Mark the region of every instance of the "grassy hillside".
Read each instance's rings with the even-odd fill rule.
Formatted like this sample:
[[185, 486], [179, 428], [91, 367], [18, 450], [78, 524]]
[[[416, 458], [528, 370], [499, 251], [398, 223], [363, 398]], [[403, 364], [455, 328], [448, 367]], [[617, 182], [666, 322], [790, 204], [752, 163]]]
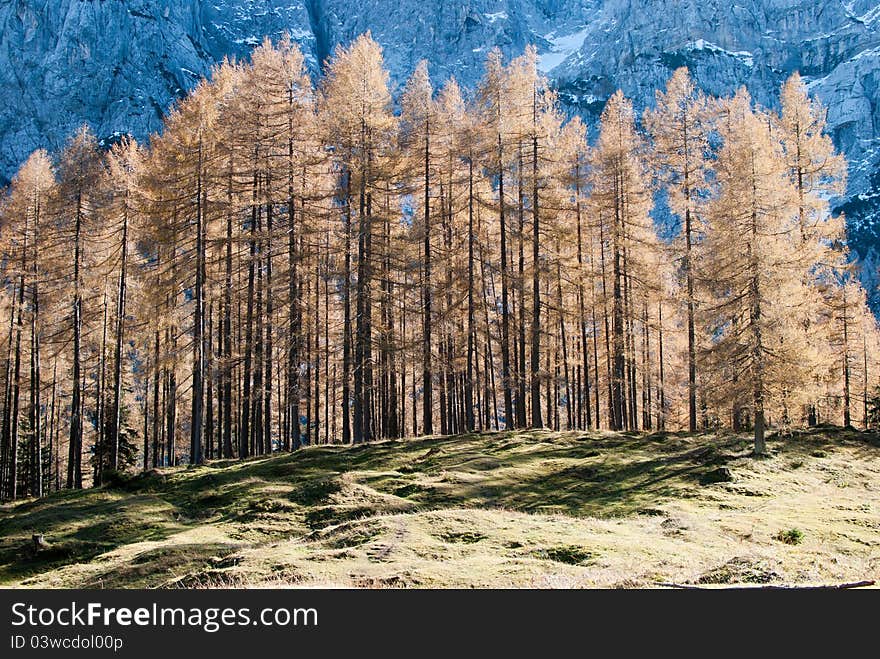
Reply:
[[[770, 440], [770, 457], [752, 459], [747, 436], [712, 435], [519, 432], [387, 442], [355, 447], [312, 447], [291, 455], [153, 472], [112, 488], [55, 494], [45, 499], [0, 506], [0, 585], [33, 587], [390, 586], [431, 587], [627, 587], [669, 582], [704, 584], [757, 583], [813, 584], [880, 578], [880, 441], [876, 436], [830, 428]], [[30, 549], [31, 533], [43, 533], [50, 546], [36, 553]], [[729, 469], [732, 482], [709, 482], [719, 468]]]

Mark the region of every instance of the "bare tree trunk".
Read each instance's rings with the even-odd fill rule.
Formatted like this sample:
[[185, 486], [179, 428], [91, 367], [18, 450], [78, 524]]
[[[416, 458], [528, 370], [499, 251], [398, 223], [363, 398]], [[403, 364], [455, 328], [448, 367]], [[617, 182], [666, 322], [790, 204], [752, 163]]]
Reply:
[[[564, 304], [561, 281], [562, 281], [561, 260], [557, 260], [557, 300], [559, 321], [560, 339], [562, 351], [563, 367], [563, 381], [565, 389], [566, 401], [566, 408], [567, 416], [566, 421], [568, 430], [572, 429], [574, 425], [571, 379], [565, 323]], [[561, 253], [561, 244], [557, 241], [557, 253]], [[589, 394], [587, 397], [587, 409], [589, 409]], [[587, 362], [586, 358], [583, 359], [585, 365]]]
[[[287, 352], [287, 430], [285, 450], [299, 449], [300, 441], [300, 416], [299, 409], [300, 395], [299, 388], [300, 336], [299, 313], [298, 279], [296, 247], [295, 203], [293, 194], [292, 173], [288, 199], [288, 323]], [[347, 283], [344, 290], [347, 290]]]
[[468, 260], [467, 319], [467, 371], [465, 383], [465, 395], [466, 425], [467, 432], [473, 432], [475, 427], [473, 393], [474, 395], [474, 368], [475, 334], [474, 281], [474, 189], [473, 154], [468, 161]]
[[315, 444], [320, 444], [320, 335], [321, 325], [320, 302], [319, 296], [320, 292], [321, 262], [320, 243], [316, 242], [315, 251], [314, 296], [314, 329], [315, 333], [313, 362], [314, 378], [314, 438]]
[[502, 308], [501, 348], [502, 366], [502, 383], [504, 402], [504, 416], [506, 430], [514, 427], [514, 414], [512, 396], [512, 389], [510, 359], [510, 314], [508, 284], [509, 278], [507, 252], [507, 236], [505, 216], [504, 174], [502, 137], [499, 132], [498, 138], [499, 194], [499, 215], [500, 233]]
[[[494, 354], [492, 348], [491, 326], [489, 312], [489, 304], [484, 304], [485, 322], [485, 336], [486, 348], [484, 357], [485, 363], [485, 370], [488, 374], [486, 381], [487, 390], [483, 396], [487, 400], [491, 392], [492, 404], [491, 411], [487, 401], [486, 406], [486, 430], [492, 427], [497, 431], [499, 427], [499, 420], [497, 396], [497, 388], [495, 378]], [[495, 300], [496, 291], [493, 274], [487, 277], [485, 254], [481, 242], [480, 249], [480, 261], [483, 298], [484, 302], [488, 299], [487, 285], [491, 283], [492, 295], [491, 299]], [[492, 415], [490, 420], [490, 410]]]
[[[313, 324], [306, 319], [305, 324], [305, 350], [304, 361], [306, 365], [304, 390], [305, 396], [304, 407], [306, 422], [304, 440], [305, 445], [312, 445], [312, 430], [314, 423], [312, 404], [312, 377], [314, 373], [314, 359], [315, 351], [313, 347]], [[309, 258], [305, 244], [305, 239], [301, 237], [301, 252], [304, 256], [304, 264], [303, 273], [304, 287], [302, 291], [303, 309], [307, 315], [312, 312], [309, 306], [312, 300], [311, 296], [313, 281], [308, 272]]]
[[2, 451], [0, 463], [0, 499], [11, 498], [10, 484], [12, 479], [12, 430], [13, 418], [12, 414], [13, 380], [14, 373], [13, 368], [13, 341], [17, 308], [18, 291], [14, 282], [11, 300], [12, 304], [10, 311], [5, 374], [3, 428], [2, 426]]
[[[575, 163], [575, 203], [577, 238], [578, 290], [579, 321], [580, 329], [582, 366], [583, 370], [585, 423], [587, 428], [592, 428], [592, 422], [590, 392], [590, 375], [589, 354], [587, 332], [587, 323], [585, 311], [584, 268], [581, 203], [580, 180], [580, 162]], [[596, 425], [599, 426], [599, 406], [597, 401], [596, 410]], [[598, 367], [596, 373], [596, 395], [598, 399]], [[595, 342], [595, 314], [593, 318], [594, 338]], [[590, 261], [592, 264], [592, 245], [590, 251]], [[578, 397], [581, 401], [579, 389]]]
[[[161, 378], [160, 373], [160, 342], [161, 338], [159, 325], [157, 320], [154, 334], [153, 391], [153, 445], [152, 466], [155, 468], [159, 466], [161, 454], [160, 447], [160, 423], [162, 416], [160, 412], [160, 382]], [[160, 255], [157, 251], [157, 280], [159, 276]]]
[[106, 289], [105, 288], [102, 304], [103, 311], [102, 330], [102, 337], [100, 347], [97, 385], [95, 392], [95, 409], [96, 427], [94, 453], [95, 458], [93, 483], [96, 485], [104, 483], [104, 475], [108, 452], [105, 435], [106, 425], [105, 399], [106, 379], [106, 352], [108, 321], [108, 309]]
[[398, 410], [398, 390], [397, 373], [398, 369], [393, 298], [394, 294], [394, 284], [391, 269], [391, 253], [392, 247], [391, 238], [390, 201], [386, 195], [385, 208], [384, 231], [384, 263], [386, 296], [386, 336], [385, 345], [388, 386], [388, 399], [387, 404], [388, 412], [387, 427], [384, 432], [386, 437], [395, 438], [400, 436], [400, 424]]
[[204, 372], [205, 368], [204, 347], [204, 314], [205, 308], [204, 279], [205, 241], [205, 201], [203, 197], [203, 145], [200, 137], [198, 151], [196, 204], [196, 247], [193, 346], [191, 415], [190, 464], [201, 464], [203, 460], [202, 449], [204, 429]]
[[256, 242], [256, 252], [257, 258], [255, 266], [256, 276], [256, 297], [254, 341], [253, 372], [250, 450], [252, 455], [264, 455], [263, 416], [263, 394], [265, 386], [263, 379], [264, 373], [264, 326], [265, 322], [264, 307], [264, 269], [263, 256], [264, 250], [262, 220], [262, 204], [258, 204], [256, 210], [256, 230], [258, 235]]
[[56, 418], [58, 393], [57, 390], [57, 355], [53, 361], [53, 371], [52, 382], [48, 433], [49, 472], [48, 476], [49, 492], [59, 490], [58, 459], [56, 433], [58, 422]]
[[[399, 362], [401, 379], [400, 388], [400, 413], [399, 428], [401, 437], [405, 436], [407, 427], [407, 407], [406, 403], [407, 387], [407, 357], [406, 353], [407, 335], [407, 323], [406, 293], [408, 286], [408, 282], [406, 272], [403, 272], [403, 286], [400, 296], [401, 349]], [[413, 396], [413, 425], [417, 424], [415, 405], [415, 396]], [[414, 428], [413, 436], [417, 435], [417, 429]]]
[[[148, 370], [144, 376], [143, 418], [143, 445], [142, 449], [143, 453], [142, 471], [147, 472], [149, 468], [149, 393], [150, 378]], [[50, 456], [51, 454], [51, 443], [50, 445]]]
[[362, 164], [359, 185], [358, 245], [357, 260], [356, 311], [354, 373], [353, 442], [357, 444], [365, 441], [365, 421], [367, 404], [365, 388], [366, 352], [366, 310], [367, 280], [366, 271], [367, 267], [366, 244], [367, 225], [366, 210], [366, 183], [365, 178], [366, 166]]
[[665, 418], [666, 413], [664, 355], [663, 328], [663, 308], [662, 301], [658, 303], [658, 332], [659, 352], [658, 356], [659, 360], [659, 394], [657, 421], [658, 430], [663, 431], [666, 429]]
[[[324, 324], [327, 341], [324, 354], [324, 414], [325, 444], [331, 443], [330, 422], [330, 410], [336, 408], [330, 404], [330, 336], [329, 332], [330, 324], [329, 306], [330, 294], [330, 287], [329, 282], [330, 278], [329, 263], [328, 268], [324, 278]], [[325, 235], [325, 250], [326, 258], [330, 260], [330, 236], [328, 231]], [[335, 379], [334, 377], [333, 390], [335, 395]], [[335, 444], [335, 428], [333, 432], [334, 437], [333, 441]]]
[[[540, 398], [540, 356], [541, 342], [540, 253], [540, 224], [538, 168], [538, 140], [536, 132], [532, 140], [532, 215], [533, 219], [532, 254], [533, 268], [532, 285], [531, 351], [530, 366], [531, 398], [532, 403], [531, 412], [531, 424], [533, 428], [539, 428], [543, 426]], [[533, 125], [537, 131], [537, 98], [535, 89], [533, 96]]]
[[[263, 435], [266, 452], [271, 454], [273, 450], [272, 435], [272, 413], [273, 371], [272, 366], [274, 358], [273, 347], [273, 317], [274, 311], [272, 269], [273, 231], [274, 207], [269, 202], [266, 206], [266, 276], [265, 291], [266, 301], [265, 354], [264, 403], [263, 420], [264, 424]], [[266, 187], [270, 187], [268, 181]]]
[[39, 289], [38, 260], [38, 249], [40, 245], [40, 206], [39, 201], [36, 205], [34, 220], [34, 238], [33, 245], [31, 295], [32, 304], [31, 317], [31, 379], [30, 412], [30, 430], [31, 434], [30, 457], [31, 495], [38, 498], [43, 495], [43, 467], [42, 444], [41, 407], [40, 336], [40, 312]]
[[126, 305], [128, 234], [128, 195], [126, 194], [123, 211], [120, 273], [117, 291], [115, 340], [114, 345], [114, 381], [113, 402], [111, 412], [108, 442], [110, 446], [110, 463], [113, 470], [118, 470], [119, 437], [121, 421], [122, 391], [122, 348], [124, 341]]
[[636, 356], [635, 341], [635, 312], [632, 300], [632, 281], [629, 273], [626, 228], [626, 224], [622, 224], [624, 240], [622, 253], [623, 283], [624, 326], [625, 338], [624, 350], [625, 358], [626, 408], [624, 427], [630, 430], [638, 430], [637, 390], [635, 360]]
[[608, 304], [605, 249], [604, 226], [601, 219], [599, 224], [600, 230], [599, 242], [600, 248], [600, 264], [602, 288], [602, 300], [603, 312], [606, 371], [607, 398], [608, 406], [609, 428], [613, 430], [619, 429], [620, 424], [617, 404], [620, 400], [614, 398], [614, 379], [612, 368], [611, 332], [609, 324]]
[[613, 294], [612, 317], [613, 341], [613, 367], [612, 384], [613, 418], [611, 430], [624, 430], [626, 400], [624, 388], [625, 376], [624, 302], [622, 257], [621, 240], [621, 219], [619, 215], [619, 203], [615, 210], [615, 220], [613, 242]]
[[244, 459], [250, 455], [251, 419], [251, 410], [252, 402], [251, 398], [254, 320], [255, 264], [257, 251], [256, 238], [257, 210], [257, 173], [253, 174], [253, 196], [249, 234], [249, 251], [245, 332], [245, 353], [244, 357], [241, 410], [241, 421], [239, 433], [239, 458]]
[[446, 194], [444, 197], [444, 187], [441, 183], [440, 193], [441, 197], [441, 214], [444, 233], [444, 244], [446, 253], [445, 282], [445, 302], [447, 320], [445, 334], [445, 352], [444, 368], [447, 411], [446, 433], [456, 434], [457, 430], [455, 418], [455, 386], [454, 363], [454, 343], [452, 333], [452, 324], [453, 304], [452, 293], [453, 279], [451, 263], [452, 257], [452, 232], [451, 181], [448, 181], [445, 190]]
[[[214, 390], [214, 336], [213, 301], [208, 299], [206, 319], [205, 354], [205, 388], [206, 396], [205, 419], [205, 451], [207, 459], [215, 459], [214, 439], [215, 440]], [[218, 435], [217, 450], [217, 457], [222, 453], [222, 439]], [[222, 414], [222, 409], [218, 411]]]
[[686, 249], [684, 266], [687, 282], [687, 324], [688, 346], [688, 390], [689, 432], [696, 432], [697, 428], [696, 375], [695, 319], [694, 284], [694, 278], [692, 266], [692, 223], [691, 212], [689, 207], [690, 197], [686, 179], [687, 202], [688, 206], [685, 211], [685, 231]]
[[[524, 251], [525, 233], [524, 205], [525, 199], [523, 164], [522, 141], [519, 145], [518, 180], [518, 223], [517, 232], [518, 266], [516, 281], [517, 301], [517, 348], [516, 352], [517, 392], [515, 405], [516, 413], [516, 427], [523, 428], [527, 427], [526, 370], [526, 324], [525, 311], [526, 307], [525, 286], [525, 255]], [[538, 398], [541, 390], [538, 386]]]
[[643, 340], [642, 379], [643, 383], [642, 390], [642, 405], [643, 429], [649, 431], [653, 429], [652, 415], [653, 401], [653, 364], [651, 359], [650, 340], [649, 312], [648, 307], [647, 295], [646, 293], [643, 302]]
[[433, 391], [432, 346], [431, 325], [433, 321], [432, 316], [432, 291], [431, 287], [432, 267], [431, 239], [430, 197], [430, 124], [426, 120], [425, 125], [424, 148], [424, 264], [423, 287], [423, 334], [422, 338], [423, 386], [423, 412], [422, 433], [426, 435], [433, 435]]
[[342, 399], [341, 403], [342, 421], [342, 441], [346, 444], [352, 443], [351, 418], [349, 409], [350, 405], [351, 352], [352, 342], [351, 301], [351, 251], [352, 229], [351, 204], [351, 171], [345, 171], [345, 248], [343, 282], [344, 319], [343, 340], [342, 383]]
[[82, 192], [77, 194], [75, 217], [74, 267], [73, 329], [74, 333], [73, 344], [72, 392], [68, 466], [66, 488], [82, 489], [82, 435], [81, 346], [82, 324], [81, 266], [82, 254]]
[[763, 456], [766, 452], [764, 433], [765, 429], [764, 406], [764, 350], [761, 326], [761, 314], [760, 273], [758, 259], [754, 252], [753, 244], [757, 239], [757, 217], [753, 211], [752, 218], [751, 238], [748, 244], [749, 268], [750, 284], [749, 288], [750, 320], [753, 341], [752, 352], [753, 403], [754, 423], [754, 451], [756, 456]]
[[232, 311], [233, 265], [232, 249], [233, 237], [233, 213], [232, 209], [233, 197], [232, 162], [230, 158], [227, 191], [227, 203], [229, 207], [226, 213], [225, 272], [225, 285], [223, 293], [222, 349], [223, 360], [222, 377], [223, 422], [222, 427], [223, 441], [223, 457], [228, 459], [233, 457], [233, 377], [235, 373], [232, 360]]
[[[167, 458], [167, 466], [176, 466], [176, 439], [177, 421], [176, 417], [177, 405], [177, 393], [176, 356], [177, 344], [176, 329], [173, 325], [166, 330], [166, 344], [172, 360], [167, 369], [166, 415], [165, 438], [165, 447]], [[167, 304], [168, 309], [174, 309], [174, 304]], [[173, 303], [176, 299], [176, 295], [170, 298]]]
[[[374, 428], [375, 424], [375, 403], [373, 378], [372, 303], [373, 256], [372, 243], [373, 220], [372, 203], [372, 193], [367, 189], [366, 197], [365, 256], [364, 283], [363, 290], [365, 297], [364, 301], [363, 352], [363, 390], [364, 400], [363, 411], [364, 415], [362, 427], [364, 441], [372, 441], [375, 436]], [[368, 157], [367, 173], [371, 183], [370, 165]]]

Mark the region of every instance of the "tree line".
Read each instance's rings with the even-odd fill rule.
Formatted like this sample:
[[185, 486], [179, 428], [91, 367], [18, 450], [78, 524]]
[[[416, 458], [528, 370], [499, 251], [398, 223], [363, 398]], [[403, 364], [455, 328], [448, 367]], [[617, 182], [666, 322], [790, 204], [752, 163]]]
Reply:
[[536, 427], [652, 431], [728, 428], [754, 431], [755, 453], [763, 453], [765, 429], [833, 423], [868, 424], [871, 390], [878, 381], [878, 332], [849, 255], [843, 218], [832, 216], [828, 200], [844, 190], [847, 165], [826, 134], [825, 112], [795, 73], [781, 89], [778, 112], [756, 106], [744, 88], [729, 98], [706, 97], [680, 68], [641, 117], [620, 91], [611, 97], [594, 132], [578, 118], [566, 119], [532, 49], [507, 63], [493, 50], [478, 88], [464, 91], [452, 78], [435, 91], [425, 62], [420, 63], [395, 101], [378, 44], [367, 34], [334, 52], [317, 87], [308, 77], [300, 49], [289, 39], [256, 47], [249, 62], [224, 61], [166, 116], [163, 129], [142, 146], [126, 136], [104, 147], [84, 126], [55, 158], [39, 149], [25, 162], [2, 197], [0, 230], [3, 270], [0, 303], [0, 490], [6, 499], [107, 482], [122, 470], [257, 456], [314, 444]]

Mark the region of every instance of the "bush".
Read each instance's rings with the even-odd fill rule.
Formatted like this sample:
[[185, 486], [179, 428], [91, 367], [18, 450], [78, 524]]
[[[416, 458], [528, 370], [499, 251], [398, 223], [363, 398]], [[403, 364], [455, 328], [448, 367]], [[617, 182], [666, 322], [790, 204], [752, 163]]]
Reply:
[[802, 531], [796, 528], [778, 532], [774, 537], [774, 539], [785, 544], [792, 545], [799, 545], [803, 540], [804, 535]]
[[734, 479], [730, 469], [726, 467], [721, 467], [705, 473], [700, 478], [700, 483], [703, 485], [718, 483], [732, 482]]
[[124, 472], [119, 470], [114, 470], [106, 466], [102, 474], [103, 484], [111, 488], [119, 488], [126, 487], [132, 479], [132, 477]]

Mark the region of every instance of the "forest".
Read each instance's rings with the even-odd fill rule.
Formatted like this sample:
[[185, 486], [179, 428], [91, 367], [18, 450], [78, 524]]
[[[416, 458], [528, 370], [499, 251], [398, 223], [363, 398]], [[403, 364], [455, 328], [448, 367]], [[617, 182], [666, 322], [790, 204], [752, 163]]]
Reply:
[[845, 190], [847, 166], [826, 132], [824, 109], [796, 73], [780, 89], [777, 109], [760, 108], [743, 88], [727, 99], [698, 91], [684, 68], [675, 71], [651, 108], [640, 115], [619, 91], [609, 99], [596, 128], [565, 115], [531, 48], [508, 63], [494, 49], [476, 90], [461, 89], [453, 78], [436, 90], [423, 61], [397, 95], [392, 91], [380, 47], [367, 33], [329, 57], [320, 82], [310, 80], [301, 51], [289, 38], [256, 47], [249, 62], [225, 61], [166, 114], [163, 130], [141, 145], [127, 136], [100, 142], [84, 125], [58, 154], [33, 152], [0, 198], [0, 498], [14, 499], [110, 483], [122, 472], [294, 451], [304, 446], [513, 429], [646, 431], [724, 428], [754, 433], [754, 454], [764, 454], [766, 432], [829, 424], [867, 427], [876, 421], [872, 403], [880, 379], [880, 335], [848, 247], [844, 218], [831, 213], [830, 201]]

